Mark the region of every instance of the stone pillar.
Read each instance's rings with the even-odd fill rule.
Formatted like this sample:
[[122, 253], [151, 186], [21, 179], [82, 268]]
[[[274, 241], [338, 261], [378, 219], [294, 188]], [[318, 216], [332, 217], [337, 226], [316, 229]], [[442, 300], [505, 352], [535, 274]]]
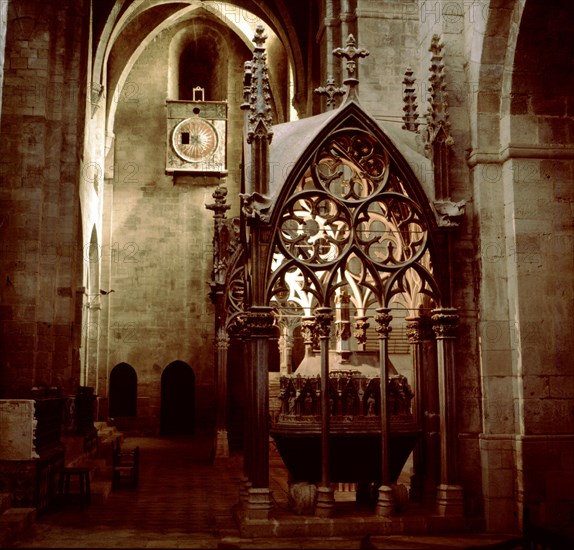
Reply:
[[424, 316], [406, 317], [406, 323], [407, 336], [412, 348], [415, 394], [413, 413], [417, 424], [422, 430], [422, 437], [413, 451], [413, 466], [414, 472], [411, 478], [410, 499], [427, 503], [434, 500], [438, 478], [436, 474], [439, 470], [440, 457], [435, 435], [439, 434], [438, 417], [434, 418], [434, 408], [433, 403], [436, 398], [436, 376], [434, 364], [425, 364], [424, 342], [432, 338], [430, 323], [430, 318]]
[[247, 322], [247, 314], [237, 316], [228, 326], [230, 333], [240, 339], [243, 347], [242, 367], [242, 385], [244, 393], [244, 403], [245, 401], [243, 424], [243, 468], [239, 491], [239, 504], [241, 511], [247, 507], [248, 491], [251, 486], [251, 481], [249, 477], [250, 467], [250, 458], [253, 451], [253, 446], [251, 442], [254, 435], [250, 427], [252, 424], [252, 406], [253, 400], [251, 396], [252, 385], [249, 381], [249, 374], [248, 370], [250, 363], [250, 359], [249, 332]]
[[247, 329], [250, 334], [250, 339], [248, 344], [250, 349], [247, 367], [249, 392], [247, 397], [253, 404], [249, 406], [250, 412], [250, 424], [248, 428], [250, 434], [248, 443], [250, 447], [249, 454], [248, 474], [251, 485], [247, 490], [247, 499], [245, 511], [247, 519], [268, 519], [272, 506], [269, 485], [269, 426], [268, 385], [269, 339], [272, 333], [274, 319], [272, 313], [272, 308], [264, 306], [252, 306], [247, 314]]
[[292, 373], [292, 360], [293, 342], [292, 327], [290, 321], [286, 321], [281, 324], [281, 334], [279, 339], [280, 361], [280, 375], [283, 376]]
[[350, 354], [350, 343], [351, 331], [349, 310], [350, 298], [346, 291], [344, 289], [335, 297], [336, 309], [336, 318], [335, 322], [336, 332], [336, 349], [341, 355], [343, 361], [347, 361]]
[[98, 294], [92, 298], [88, 297], [88, 303], [86, 304], [87, 312], [86, 316], [87, 320], [86, 327], [86, 340], [85, 361], [84, 386], [93, 387], [97, 394], [98, 378], [98, 347], [101, 330], [100, 321], [101, 303], [99, 303], [100, 295]]
[[217, 401], [216, 424], [216, 432], [215, 459], [229, 457], [229, 450], [227, 428], [227, 352], [229, 345], [229, 338], [224, 328], [220, 328], [216, 336], [217, 356], [216, 355], [217, 367]]
[[387, 389], [388, 383], [388, 338], [391, 331], [390, 323], [392, 319], [389, 308], [377, 308], [375, 319], [377, 325], [375, 329], [379, 336], [380, 389], [380, 402], [382, 462], [381, 467], [381, 477], [382, 483], [379, 489], [376, 507], [376, 515], [386, 517], [393, 515], [395, 507], [393, 491], [390, 485], [390, 468], [389, 453], [390, 419], [388, 409]]
[[331, 517], [334, 509], [334, 492], [331, 487], [330, 478], [330, 413], [329, 362], [329, 343], [330, 331], [333, 317], [331, 308], [327, 307], [321, 307], [316, 310], [316, 327], [320, 341], [321, 363], [321, 453], [322, 459], [321, 466], [322, 470], [321, 483], [318, 489], [315, 515], [321, 517]]
[[438, 382], [439, 394], [441, 463], [440, 484], [437, 489], [436, 505], [437, 513], [442, 516], [463, 516], [463, 489], [458, 483], [457, 460], [457, 437], [454, 357], [454, 332], [457, 327], [459, 317], [457, 308], [437, 308], [432, 311], [432, 322], [437, 341]]

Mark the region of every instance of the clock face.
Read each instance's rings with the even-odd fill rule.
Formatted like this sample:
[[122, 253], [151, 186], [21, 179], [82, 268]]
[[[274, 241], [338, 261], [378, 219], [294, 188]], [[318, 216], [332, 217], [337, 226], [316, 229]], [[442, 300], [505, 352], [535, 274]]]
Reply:
[[203, 161], [216, 151], [218, 144], [218, 136], [215, 127], [206, 120], [197, 117], [193, 117], [181, 121], [174, 129], [172, 136], [173, 148], [183, 160], [194, 163]]

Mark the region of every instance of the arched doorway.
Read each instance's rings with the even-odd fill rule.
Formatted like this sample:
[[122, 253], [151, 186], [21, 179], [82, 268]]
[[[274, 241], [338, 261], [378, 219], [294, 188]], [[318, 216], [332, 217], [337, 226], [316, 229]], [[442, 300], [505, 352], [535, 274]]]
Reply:
[[195, 375], [191, 367], [183, 361], [174, 361], [165, 368], [161, 377], [161, 396], [160, 429], [160, 435], [192, 435], [195, 430]]
[[137, 416], [137, 375], [135, 369], [130, 365], [126, 363], [120, 363], [112, 369], [110, 374], [109, 387], [109, 417], [113, 418], [120, 417], [132, 417]]

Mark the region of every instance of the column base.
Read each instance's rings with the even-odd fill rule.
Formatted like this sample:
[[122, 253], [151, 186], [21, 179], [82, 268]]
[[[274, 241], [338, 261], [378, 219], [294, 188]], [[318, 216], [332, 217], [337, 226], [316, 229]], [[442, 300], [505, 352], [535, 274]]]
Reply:
[[332, 517], [334, 509], [335, 502], [334, 495], [334, 490], [330, 487], [319, 486], [317, 489], [317, 499], [315, 509], [315, 516], [323, 518], [328, 518]]
[[243, 509], [247, 505], [248, 497], [248, 492], [252, 485], [252, 484], [247, 477], [242, 477], [240, 484], [239, 493], [239, 504]]
[[464, 514], [464, 509], [463, 488], [458, 485], [452, 485], [442, 484], [437, 487], [436, 500], [436, 512], [439, 516], [458, 517], [462, 517]]
[[395, 512], [395, 501], [393, 489], [389, 486], [381, 485], [378, 490], [378, 497], [376, 506], [375, 511], [375, 515], [381, 517], [391, 517]]
[[247, 501], [244, 510], [246, 519], [257, 520], [267, 520], [270, 518], [270, 514], [272, 507], [271, 492], [269, 488], [256, 488], [250, 487], [248, 490]]
[[225, 458], [229, 458], [229, 448], [228, 441], [227, 430], [218, 430], [216, 436], [215, 459]]

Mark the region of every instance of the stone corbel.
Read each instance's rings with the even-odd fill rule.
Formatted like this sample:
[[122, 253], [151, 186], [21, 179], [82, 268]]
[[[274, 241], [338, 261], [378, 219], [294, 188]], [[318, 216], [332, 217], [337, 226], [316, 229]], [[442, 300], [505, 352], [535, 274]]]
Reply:
[[463, 219], [465, 212], [466, 201], [462, 200], [457, 202], [447, 200], [437, 201], [433, 203], [437, 216], [437, 220], [439, 227], [458, 227]]
[[93, 82], [91, 86], [90, 96], [91, 110], [92, 119], [100, 105], [100, 101], [103, 96], [104, 90], [104, 86], [97, 82]]
[[249, 218], [266, 223], [270, 221], [270, 216], [269, 212], [272, 202], [270, 198], [257, 192], [249, 194], [240, 194], [242, 207], [242, 211], [247, 218]]

